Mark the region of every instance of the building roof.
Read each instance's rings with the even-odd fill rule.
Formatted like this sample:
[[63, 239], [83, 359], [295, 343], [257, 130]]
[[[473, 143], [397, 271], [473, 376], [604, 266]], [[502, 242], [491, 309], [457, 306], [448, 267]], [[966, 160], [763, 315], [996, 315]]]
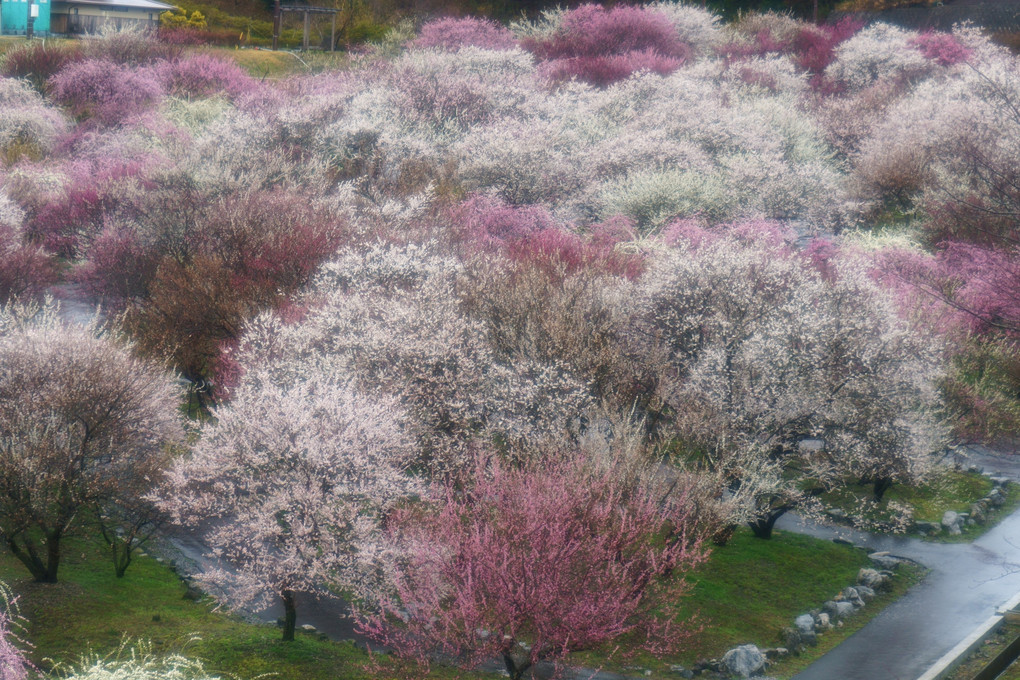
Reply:
[[175, 6], [156, 0], [55, 0], [56, 3], [71, 5], [86, 5], [98, 7], [122, 8], [128, 8], [157, 11], [175, 10]]

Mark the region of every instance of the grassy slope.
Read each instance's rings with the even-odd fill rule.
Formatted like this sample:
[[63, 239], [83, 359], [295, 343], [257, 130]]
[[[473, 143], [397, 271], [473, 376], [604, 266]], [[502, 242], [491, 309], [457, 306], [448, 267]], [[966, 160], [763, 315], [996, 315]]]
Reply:
[[[61, 570], [62, 583], [55, 585], [36, 585], [25, 580], [23, 567], [7, 554], [0, 554], [0, 578], [8, 582], [21, 596], [21, 612], [29, 620], [28, 637], [36, 646], [33, 657], [44, 669], [51, 665], [43, 660], [72, 661], [89, 647], [102, 654], [115, 650], [126, 632], [136, 638], [152, 639], [154, 650], [178, 651], [195, 633], [203, 639], [186, 645], [185, 654], [204, 660], [209, 671], [233, 673], [247, 680], [263, 673], [275, 672], [280, 680], [349, 680], [396, 676], [396, 669], [381, 673], [366, 668], [371, 660], [353, 645], [323, 641], [314, 636], [300, 635], [294, 643], [283, 643], [276, 627], [250, 624], [214, 610], [210, 602], [196, 603], [182, 598], [186, 588], [168, 568], [150, 558], [141, 558], [129, 568], [126, 578], [118, 580], [99, 545], [69, 540]], [[453, 677], [448, 669], [437, 669], [429, 677]]]
[[[871, 565], [864, 552], [850, 547], [778, 530], [770, 540], [755, 539], [747, 529], [740, 529], [727, 546], [715, 549], [709, 562], [692, 579], [694, 586], [689, 609], [696, 614], [704, 629], [692, 642], [686, 653], [659, 661], [639, 654], [635, 659], [605, 664], [598, 654], [579, 655], [579, 661], [590, 667], [603, 666], [618, 669], [627, 665], [651, 669], [655, 678], [677, 677], [668, 670], [671, 665], [678, 664], [690, 667], [699, 659], [720, 657], [728, 649], [740, 644], [753, 643], [761, 647], [781, 646], [780, 630], [791, 625], [795, 616], [819, 607], [843, 588], [855, 582], [859, 568]], [[798, 658], [792, 658], [770, 669], [768, 675], [783, 677], [794, 674], [843, 640], [919, 580], [922, 570], [906, 568], [891, 592], [873, 603], [843, 628], [822, 636], [820, 644]]]
[[[282, 680], [339, 680], [396, 675], [398, 671], [387, 658], [384, 672], [366, 670], [369, 657], [349, 644], [337, 644], [302, 634], [293, 645], [280, 642], [277, 628], [251, 624], [212, 610], [210, 602], [196, 603], [183, 599], [184, 587], [170, 570], [150, 558], [139, 558], [124, 579], [117, 581], [100, 545], [76, 541], [67, 543], [61, 577], [64, 582], [55, 586], [34, 585], [25, 579], [23, 567], [7, 554], [0, 552], [0, 578], [10, 583], [21, 596], [22, 613], [30, 620], [29, 637], [36, 645], [34, 659], [70, 660], [90, 646], [102, 654], [116, 649], [124, 634], [152, 640], [156, 650], [177, 650], [195, 633], [203, 640], [190, 644], [185, 652], [206, 661], [209, 669], [250, 678], [260, 673], [277, 672]], [[796, 615], [817, 606], [850, 583], [867, 560], [860, 550], [778, 531], [771, 541], [762, 541], [741, 530], [728, 546], [716, 549], [709, 563], [697, 574], [689, 608], [698, 612], [705, 629], [681, 658], [659, 662], [640, 658], [633, 662], [658, 670], [664, 677], [670, 663], [691, 663], [700, 657], [716, 657], [735, 644], [751, 641], [763, 646], [778, 644], [778, 633]], [[580, 663], [602, 665], [599, 655], [589, 654], [576, 659]], [[450, 669], [434, 669], [431, 677], [451, 677]]]
[[[914, 520], [939, 523], [945, 511], [969, 512], [971, 503], [989, 494], [994, 484], [986, 477], [976, 473], [966, 473], [949, 470], [920, 487], [910, 487], [903, 485], [894, 485], [886, 494], [882, 503], [868, 513], [869, 518], [880, 520], [887, 516], [885, 510], [891, 501], [913, 508]], [[1006, 491], [1007, 501], [1002, 507], [991, 511], [985, 524], [965, 527], [962, 536], [950, 536], [944, 533], [935, 539], [942, 541], [968, 541], [973, 540], [997, 524], [1000, 519], [1020, 505], [1020, 485], [1011, 484]], [[871, 497], [871, 486], [848, 485], [824, 496], [823, 500], [830, 505], [852, 512]]]

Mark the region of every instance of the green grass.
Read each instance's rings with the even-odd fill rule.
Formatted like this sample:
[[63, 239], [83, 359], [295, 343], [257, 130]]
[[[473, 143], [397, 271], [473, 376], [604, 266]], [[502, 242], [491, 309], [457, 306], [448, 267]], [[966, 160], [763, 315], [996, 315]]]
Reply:
[[[29, 621], [28, 636], [35, 644], [34, 660], [72, 661], [89, 648], [105, 654], [118, 648], [124, 635], [151, 640], [155, 651], [178, 651], [195, 633], [202, 638], [184, 649], [188, 655], [202, 660], [210, 671], [234, 674], [245, 679], [264, 673], [277, 673], [282, 680], [338, 680], [421, 675], [415, 667], [398, 667], [390, 657], [381, 657], [382, 669], [372, 668], [367, 654], [350, 644], [329, 642], [302, 633], [294, 643], [283, 643], [276, 627], [248, 623], [215, 610], [209, 601], [197, 603], [182, 598], [186, 588], [168, 567], [151, 558], [137, 558], [123, 580], [116, 579], [103, 547], [93, 542], [67, 540], [59, 585], [41, 585], [28, 582], [23, 567], [7, 553], [0, 553], [0, 580], [8, 582], [21, 597], [21, 610]], [[742, 528], [725, 547], [716, 547], [707, 563], [690, 579], [694, 585], [687, 607], [704, 627], [681, 656], [661, 661], [642, 656], [624, 663], [654, 670], [654, 677], [668, 678], [670, 664], [691, 665], [699, 658], [717, 658], [734, 645], [751, 642], [764, 647], [780, 645], [779, 633], [798, 615], [818, 606], [855, 580], [859, 568], [870, 564], [862, 550], [785, 532], [776, 532], [771, 540], [757, 539]], [[804, 664], [853, 629], [849, 626], [823, 637], [823, 644], [789, 664]], [[604, 655], [589, 653], [573, 656], [571, 664], [619, 669], [622, 662], [607, 663]], [[429, 677], [489, 677], [435, 666]], [[871, 604], [851, 625], [860, 625], [882, 608], [880, 603]], [[896, 588], [905, 588], [908, 580], [902, 578]]]
[[[947, 470], [924, 485], [916, 487], [896, 484], [888, 491], [880, 504], [875, 505], [871, 502], [872, 486], [847, 485], [823, 496], [822, 501], [832, 507], [842, 509], [852, 515], [864, 508], [863, 517], [870, 522], [881, 524], [890, 518], [889, 506], [892, 502], [912, 509], [914, 521], [939, 522], [945, 511], [968, 512], [972, 503], [986, 496], [994, 485], [985, 475]], [[1006, 502], [1001, 508], [990, 510], [985, 524], [965, 527], [962, 536], [951, 536], [944, 533], [933, 538], [942, 541], [971, 541], [992, 527], [1004, 516], [1020, 505], [1020, 486], [1012, 484], [1005, 490]]]
[[311, 52], [298, 55], [290, 52], [259, 49], [237, 49], [222, 47], [200, 47], [194, 49], [223, 59], [232, 60], [256, 78], [279, 79], [293, 74], [308, 73], [315, 73], [327, 70], [335, 70], [344, 68], [349, 58], [345, 53]]
[[[592, 653], [576, 656], [575, 663], [589, 667], [602, 667], [618, 670], [632, 665], [653, 671], [652, 677], [664, 678], [677, 677], [668, 670], [671, 665], [680, 664], [689, 668], [699, 659], [721, 657], [725, 651], [740, 644], [753, 643], [763, 648], [782, 646], [780, 635], [783, 628], [792, 626], [794, 617], [820, 606], [845, 587], [854, 583], [860, 568], [871, 564], [863, 551], [852, 547], [796, 534], [776, 531], [770, 540], [757, 539], [742, 527], [725, 547], [715, 547], [708, 562], [690, 579], [694, 586], [687, 606], [704, 628], [678, 657], [658, 660], [644, 654], [627, 661], [606, 662], [605, 657]], [[862, 611], [844, 627], [820, 637], [821, 643], [798, 658], [788, 660], [768, 671], [768, 676], [804, 667], [866, 622], [918, 580], [921, 571], [907, 567], [897, 579], [893, 591], [881, 597]]]
[[[252, 624], [213, 609], [211, 601], [197, 603], [183, 598], [185, 587], [172, 571], [152, 558], [137, 558], [123, 579], [115, 578], [112, 566], [99, 544], [67, 539], [60, 574], [61, 583], [55, 585], [30, 583], [23, 566], [7, 553], [0, 553], [0, 580], [7, 581], [18, 595], [21, 612], [28, 620], [27, 636], [35, 645], [33, 660], [46, 670], [55, 662], [72, 662], [89, 649], [104, 655], [117, 649], [125, 634], [137, 639], [151, 640], [155, 651], [177, 651], [184, 647], [186, 655], [203, 660], [210, 672], [231, 673], [248, 680], [260, 674], [273, 673], [281, 680], [346, 680], [419, 675], [418, 668], [398, 668], [389, 657], [379, 657], [383, 670], [372, 668], [370, 656], [353, 645], [322, 640], [315, 636], [300, 633], [294, 643], [282, 643], [279, 630], [273, 626]], [[478, 674], [469, 675], [438, 666], [428, 677], [436, 678], [491, 677]], [[202, 639], [187, 643], [196, 634]]]

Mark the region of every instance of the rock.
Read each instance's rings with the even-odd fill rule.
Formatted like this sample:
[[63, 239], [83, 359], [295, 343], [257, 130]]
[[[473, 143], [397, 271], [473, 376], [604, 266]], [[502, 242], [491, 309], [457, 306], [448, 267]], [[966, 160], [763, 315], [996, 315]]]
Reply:
[[839, 537], [832, 539], [833, 543], [843, 545], [854, 547], [854, 544], [852, 541]]
[[756, 645], [748, 644], [731, 649], [725, 653], [722, 659], [722, 663], [726, 670], [733, 674], [743, 678], [749, 678], [764, 667], [766, 662], [766, 657]]
[[981, 472], [982, 474], [983, 469], [977, 465], [971, 465], [967, 467], [967, 472], [980, 474]]
[[862, 600], [866, 602], [873, 600], [876, 596], [875, 590], [868, 586], [864, 585], [858, 585], [856, 588], [857, 591]]
[[[879, 568], [892, 571], [896, 569], [902, 561], [898, 558], [887, 555], [882, 555], [874, 554], [868, 557]], [[875, 585], [868, 583], [863, 583], [866, 585], [871, 585], [872, 587], [876, 587]]]
[[694, 673], [690, 670], [681, 665], [671, 665], [669, 668], [670, 673], [677, 675], [683, 678], [694, 678]]
[[789, 655], [790, 651], [784, 647], [779, 647], [775, 648], [770, 648], [762, 650], [766, 657], [766, 658], [770, 660], [783, 658]]
[[797, 617], [794, 622], [797, 629], [801, 634], [803, 636], [813, 635], [815, 631], [815, 618], [810, 614], [804, 614]]
[[859, 594], [857, 589], [853, 587], [846, 587], [842, 592], [844, 600], [851, 603], [856, 608], [864, 607], [865, 603]]
[[831, 622], [829, 613], [822, 612], [817, 615], [816, 620], [816, 630], [822, 631], [826, 631], [832, 628]]
[[[880, 588], [885, 582], [885, 577], [876, 570], [868, 568], [861, 568], [858, 573], [857, 580], [858, 585], [870, 588]], [[886, 559], [895, 560], [895, 558], [883, 556], [879, 559]]]
[[948, 510], [944, 512], [941, 520], [941, 524], [945, 529], [950, 529], [954, 526], [958, 526], [960, 521], [958, 513]]
[[978, 524], [985, 524], [987, 508], [981, 501], [974, 503], [970, 506], [970, 516], [973, 521]]
[[1000, 487], [995, 487], [986, 497], [989, 504], [993, 507], [999, 507], [1005, 502], [1005, 497]]
[[798, 652], [803, 648], [804, 642], [803, 637], [797, 627], [786, 627], [781, 631], [780, 636], [783, 641], [786, 648], [794, 650]]
[[989, 477], [995, 487], [1004, 487], [1008, 486], [1011, 480], [1007, 477], [997, 476]]
[[918, 521], [914, 523], [913, 527], [914, 531], [928, 535], [936, 535], [942, 532], [942, 528], [940, 524], [929, 522]]
[[824, 514], [829, 517], [840, 520], [847, 518], [847, 513], [841, 509], [835, 508], [831, 508], [825, 510]]
[[310, 624], [303, 624], [297, 628], [303, 632], [311, 634], [317, 632], [317, 628]]
[[830, 601], [825, 603], [828, 605], [832, 604], [830, 609], [829, 605], [825, 608], [832, 618], [838, 621], [845, 618], [852, 616], [856, 610], [851, 602], [843, 601]]
[[184, 595], [183, 593], [182, 599], [198, 602], [197, 601], [201, 600], [203, 595], [202, 591], [197, 588], [193, 586], [189, 585], [186, 589]]

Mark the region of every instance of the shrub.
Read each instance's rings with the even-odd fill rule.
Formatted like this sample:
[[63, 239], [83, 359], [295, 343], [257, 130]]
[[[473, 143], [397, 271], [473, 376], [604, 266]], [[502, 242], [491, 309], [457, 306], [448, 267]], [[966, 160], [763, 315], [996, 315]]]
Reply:
[[91, 118], [110, 126], [147, 110], [157, 103], [163, 94], [157, 73], [150, 68], [131, 68], [106, 59], [87, 59], [67, 66], [49, 80], [55, 100], [69, 109], [74, 116], [86, 119]]
[[0, 680], [27, 680], [31, 677], [35, 677], [33, 665], [28, 661], [24, 652], [21, 648], [25, 643], [19, 636], [21, 623], [17, 608], [17, 598], [13, 596], [6, 584], [0, 582]]
[[189, 55], [170, 61], [161, 62], [157, 67], [158, 78], [167, 94], [179, 97], [205, 97], [220, 94], [236, 97], [246, 94], [255, 87], [255, 81], [233, 62], [222, 60], [202, 53]]
[[662, 55], [652, 50], [644, 50], [618, 55], [556, 59], [546, 63], [541, 72], [553, 81], [562, 81], [574, 78], [600, 87], [604, 87], [623, 79], [638, 71], [647, 71], [661, 75], [666, 75], [674, 71], [682, 65], [682, 61], [676, 58]]
[[925, 31], [910, 40], [910, 44], [918, 49], [925, 58], [935, 61], [942, 66], [950, 66], [968, 61], [973, 54], [973, 50], [965, 46], [952, 34], [930, 31]]
[[[547, 67], [548, 74], [555, 78], [574, 76], [591, 83], [603, 86], [619, 80], [637, 70], [645, 69], [662, 74], [676, 70], [691, 54], [691, 48], [682, 42], [667, 16], [657, 11], [637, 7], [621, 6], [608, 10], [598, 5], [586, 4], [569, 11], [563, 15], [555, 32], [547, 37], [527, 37], [520, 44], [540, 58], [551, 62]], [[566, 60], [567, 64], [557, 65], [558, 60]]]
[[571, 652], [596, 648], [625, 635], [633, 649], [662, 654], [677, 650], [693, 631], [679, 614], [682, 598], [691, 588], [683, 576], [705, 559], [687, 489], [679, 485], [669, 503], [645, 488], [633, 489], [613, 471], [588, 470], [585, 458], [577, 454], [564, 460], [512, 469], [504, 463], [478, 464], [474, 474], [461, 482], [467, 493], [450, 483], [443, 492], [437, 509], [395, 510], [388, 522], [390, 540], [400, 548], [401, 558], [392, 567], [394, 593], [380, 595], [377, 612], [362, 612], [360, 626], [388, 646], [427, 665], [436, 652], [463, 660], [469, 667], [494, 656], [501, 657], [512, 680], [520, 680], [538, 661], [560, 661]]
[[[0, 213], [0, 305], [4, 304], [13, 297], [39, 297], [46, 287], [54, 281], [56, 272], [53, 259], [38, 246], [21, 243], [21, 230], [12, 225], [4, 223]], [[4, 198], [0, 193], [0, 202]]]
[[516, 40], [510, 31], [494, 21], [472, 17], [458, 18], [447, 17], [428, 22], [422, 26], [418, 36], [410, 45], [416, 48], [439, 48], [454, 51], [466, 46], [472, 46], [493, 50], [510, 49], [516, 46]]
[[3, 57], [0, 73], [8, 77], [29, 79], [38, 90], [44, 90], [48, 79], [70, 64], [83, 58], [82, 50], [78, 44], [55, 46], [52, 42], [48, 44], [44, 41], [31, 41], [6, 52]]

